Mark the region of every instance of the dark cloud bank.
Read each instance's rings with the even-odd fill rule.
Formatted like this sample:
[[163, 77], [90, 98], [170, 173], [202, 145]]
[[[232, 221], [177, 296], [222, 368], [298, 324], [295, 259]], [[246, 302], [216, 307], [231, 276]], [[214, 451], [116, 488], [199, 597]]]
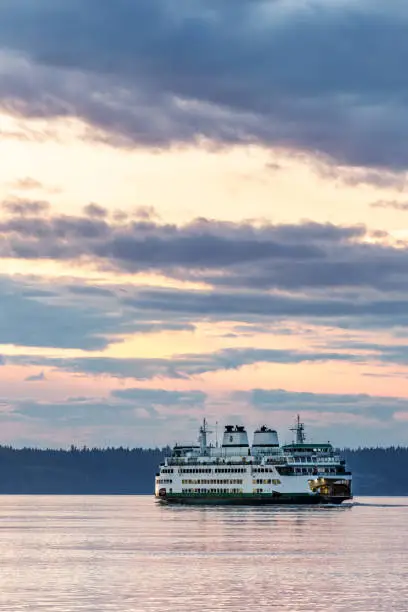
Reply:
[[99, 350], [129, 334], [168, 331], [194, 331], [196, 323], [206, 321], [242, 322], [257, 326], [282, 324], [286, 320], [306, 321], [345, 328], [368, 329], [408, 326], [408, 247], [402, 243], [392, 246], [385, 233], [370, 234], [364, 226], [338, 226], [306, 222], [296, 225], [233, 223], [201, 219], [179, 226], [157, 222], [151, 212], [144, 217], [112, 219], [106, 210], [95, 204], [88, 206], [81, 217], [55, 214], [43, 202], [7, 202], [0, 223], [0, 257], [20, 259], [31, 262], [49, 259], [100, 268], [106, 272], [132, 273], [137, 283], [139, 273], [158, 273], [178, 281], [200, 281], [207, 289], [168, 288], [117, 283], [98, 285], [77, 280], [64, 279], [55, 284], [33, 277], [1, 277], [0, 344], [6, 344]]
[[200, 218], [182, 226], [160, 223], [154, 220], [126, 219], [119, 221], [109, 219], [106, 209], [94, 204], [86, 207], [84, 216], [63, 215], [47, 211], [46, 203], [13, 201], [4, 203], [5, 216], [0, 220], [0, 257], [32, 260], [43, 259], [87, 261], [103, 267], [130, 273], [157, 272], [179, 279], [203, 281], [212, 286], [240, 289], [298, 291], [305, 289], [369, 288], [381, 291], [407, 290], [408, 247], [402, 243], [394, 247], [386, 244], [387, 234], [380, 232], [371, 233], [363, 226], [339, 226], [309, 222], [289, 225], [255, 224], [247, 222], [231, 223]]
[[408, 166], [408, 127], [406, 66], [408, 57], [407, 12], [404, 4], [396, 0], [383, 3], [320, 0], [315, 3], [250, 0], [197, 0], [173, 3], [166, 0], [118, 0], [114, 2], [63, 0], [53, 3], [48, 0], [15, 0], [0, 3], [0, 47], [3, 51], [0, 86], [0, 102], [13, 112], [36, 117], [78, 116], [94, 126], [108, 132], [116, 142], [161, 146], [195, 141], [203, 136], [221, 144], [257, 142], [328, 155], [341, 163], [401, 170]]

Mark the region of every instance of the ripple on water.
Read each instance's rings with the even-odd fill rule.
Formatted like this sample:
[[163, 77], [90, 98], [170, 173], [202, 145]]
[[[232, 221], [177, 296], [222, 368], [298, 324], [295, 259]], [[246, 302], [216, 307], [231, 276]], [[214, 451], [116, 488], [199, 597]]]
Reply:
[[67, 612], [76, 611], [164, 612], [186, 610], [241, 612], [266, 606], [279, 611], [408, 611], [408, 589], [406, 577], [408, 573], [408, 498], [361, 498], [344, 507], [222, 508], [165, 507], [155, 504], [152, 497], [11, 497], [2, 497], [0, 513], [0, 609], [8, 612], [33, 611]]

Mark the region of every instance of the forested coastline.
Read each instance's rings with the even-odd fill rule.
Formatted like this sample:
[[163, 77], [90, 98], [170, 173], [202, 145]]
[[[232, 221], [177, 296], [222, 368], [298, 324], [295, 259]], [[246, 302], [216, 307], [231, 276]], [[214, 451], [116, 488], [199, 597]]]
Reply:
[[[72, 447], [68, 450], [44, 450], [32, 448], [15, 449], [11, 447], [0, 446], [0, 494], [115, 494], [119, 495], [138, 494], [152, 494], [155, 472], [167, 449], [119, 448], [93, 449]], [[380, 448], [344, 449], [342, 452], [354, 477], [354, 495], [408, 495], [408, 448], [402, 447]]]

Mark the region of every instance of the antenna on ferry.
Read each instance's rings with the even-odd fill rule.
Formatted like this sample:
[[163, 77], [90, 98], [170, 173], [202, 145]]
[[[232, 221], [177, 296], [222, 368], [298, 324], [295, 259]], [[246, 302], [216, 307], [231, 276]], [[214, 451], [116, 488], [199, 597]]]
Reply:
[[292, 428], [289, 430], [296, 433], [296, 444], [304, 444], [305, 441], [304, 424], [300, 422], [300, 418], [299, 413], [297, 416], [296, 425]]
[[207, 434], [212, 432], [208, 429], [208, 425], [206, 420], [204, 417], [202, 426], [200, 427], [199, 434], [199, 440], [201, 452], [204, 454], [206, 453], [207, 445]]
[[216, 421], [216, 448], [218, 448], [218, 421]]

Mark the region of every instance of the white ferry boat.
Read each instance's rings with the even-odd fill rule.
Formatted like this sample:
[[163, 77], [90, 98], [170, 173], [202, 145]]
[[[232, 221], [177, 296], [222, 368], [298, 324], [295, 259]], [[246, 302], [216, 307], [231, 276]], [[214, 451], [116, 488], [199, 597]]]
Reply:
[[170, 504], [255, 505], [278, 504], [339, 504], [352, 498], [351, 488], [352, 476], [346, 469], [345, 463], [329, 443], [306, 443], [303, 424], [298, 415], [296, 425], [292, 430], [295, 434], [295, 442], [280, 447], [277, 431], [264, 426], [255, 431], [251, 447], [248, 442], [248, 436], [244, 426], [236, 425], [226, 425], [221, 446], [207, 443], [207, 437], [210, 432], [205, 418], [199, 432], [198, 445], [183, 446], [175, 445], [170, 456], [165, 458], [155, 479], [155, 496], [162, 503]]

